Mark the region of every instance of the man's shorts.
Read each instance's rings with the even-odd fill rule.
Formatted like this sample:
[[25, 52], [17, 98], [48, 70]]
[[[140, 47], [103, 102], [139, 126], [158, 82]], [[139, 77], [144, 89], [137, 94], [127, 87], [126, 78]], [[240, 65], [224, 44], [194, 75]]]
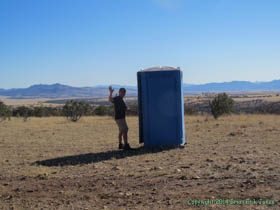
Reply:
[[119, 132], [127, 132], [128, 130], [128, 128], [125, 118], [123, 119], [117, 119], [115, 120], [118, 126], [119, 130]]

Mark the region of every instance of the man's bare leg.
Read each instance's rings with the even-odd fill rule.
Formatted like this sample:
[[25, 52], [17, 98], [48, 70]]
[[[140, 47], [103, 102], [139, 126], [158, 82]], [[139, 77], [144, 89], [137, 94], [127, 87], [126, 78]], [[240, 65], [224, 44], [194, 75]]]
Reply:
[[125, 145], [124, 146], [124, 150], [131, 150], [131, 148], [129, 144], [128, 143], [127, 135], [128, 131], [124, 131], [126, 132], [123, 132], [123, 137]]
[[128, 144], [127, 137], [127, 135], [128, 131], [124, 131], [123, 134], [123, 139], [125, 144]]
[[119, 144], [122, 144], [122, 132], [120, 132], [118, 138], [119, 136]]

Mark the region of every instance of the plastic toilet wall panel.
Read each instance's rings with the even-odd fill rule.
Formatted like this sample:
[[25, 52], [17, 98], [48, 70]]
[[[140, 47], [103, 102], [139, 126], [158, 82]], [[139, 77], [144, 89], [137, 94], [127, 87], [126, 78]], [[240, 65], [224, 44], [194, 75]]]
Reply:
[[181, 144], [185, 142], [184, 127], [183, 96], [182, 87], [182, 71], [157, 71], [155, 72], [138, 72], [137, 76], [138, 80], [138, 94], [139, 116], [139, 141], [144, 143], [145, 145], [168, 145]]

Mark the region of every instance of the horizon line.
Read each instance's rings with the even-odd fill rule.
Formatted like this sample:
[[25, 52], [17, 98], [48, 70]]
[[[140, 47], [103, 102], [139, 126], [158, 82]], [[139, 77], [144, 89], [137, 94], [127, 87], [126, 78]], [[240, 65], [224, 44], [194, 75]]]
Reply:
[[[12, 89], [22, 89], [29, 88], [33, 86], [40, 85], [61, 85], [73, 87], [78, 88], [92, 88], [100, 86], [128, 86], [137, 87], [137, 84], [133, 85], [117, 84], [98, 84], [91, 86], [74, 86], [57, 82], [55, 83], [45, 83], [33, 84], [26, 87], [21, 87], [17, 88], [11, 87], [13, 88], [1, 88], [0, 86], [0, 89], [5, 89], [3, 90]], [[258, 83], [262, 83], [276, 81], [280, 80], [280, 79], [272, 79], [274, 80], [264, 81], [255, 81], [237, 80], [228, 81], [216, 82], [198, 83], [187, 83], [183, 82], [184, 85], [199, 85], [212, 84], [223, 83], [240, 82]]]

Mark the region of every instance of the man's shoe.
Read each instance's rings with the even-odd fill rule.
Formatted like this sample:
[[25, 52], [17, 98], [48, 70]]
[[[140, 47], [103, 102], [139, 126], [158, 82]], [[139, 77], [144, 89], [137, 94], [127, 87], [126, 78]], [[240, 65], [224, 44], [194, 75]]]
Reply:
[[132, 149], [129, 144], [125, 144], [123, 148], [125, 150], [131, 150]]
[[123, 144], [121, 143], [119, 143], [119, 149], [123, 149]]

